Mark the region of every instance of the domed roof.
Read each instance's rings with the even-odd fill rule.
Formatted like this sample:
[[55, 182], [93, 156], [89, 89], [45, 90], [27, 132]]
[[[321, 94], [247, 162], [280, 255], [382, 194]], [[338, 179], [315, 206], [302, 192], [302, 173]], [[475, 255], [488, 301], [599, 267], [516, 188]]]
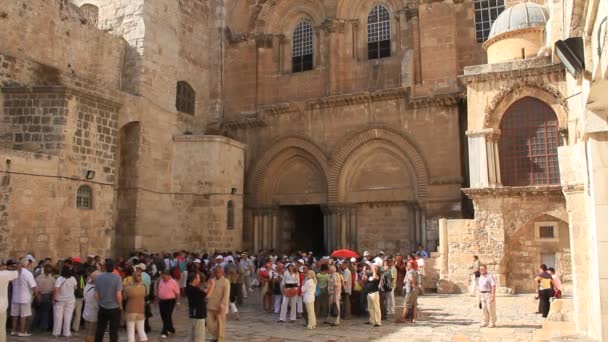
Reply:
[[515, 30], [532, 27], [544, 27], [548, 19], [548, 14], [544, 7], [545, 6], [530, 2], [522, 2], [512, 7], [505, 9], [496, 19], [493, 24], [490, 32], [489, 39], [503, 33]]

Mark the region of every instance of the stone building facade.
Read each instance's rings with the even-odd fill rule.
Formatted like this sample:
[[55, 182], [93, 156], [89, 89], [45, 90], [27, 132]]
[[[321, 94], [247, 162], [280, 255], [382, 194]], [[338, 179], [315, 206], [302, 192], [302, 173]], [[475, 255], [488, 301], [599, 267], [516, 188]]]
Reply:
[[[339, 248], [404, 253], [419, 243], [439, 252], [430, 263], [442, 279], [464, 289], [471, 274], [466, 266], [474, 253], [489, 265], [505, 292], [533, 292], [531, 280], [540, 262], [555, 266], [574, 297], [576, 323], [580, 331], [599, 339], [607, 340], [608, 287], [606, 270], [605, 201], [607, 108], [606, 2], [601, 0], [441, 0], [423, 1], [401, 0], [157, 0], [0, 0], [0, 172], [0, 257], [17, 256], [29, 251], [41, 256], [125, 254], [135, 249], [256, 250], [263, 248], [302, 249], [324, 252]], [[589, 300], [589, 293], [597, 293], [600, 300]]]

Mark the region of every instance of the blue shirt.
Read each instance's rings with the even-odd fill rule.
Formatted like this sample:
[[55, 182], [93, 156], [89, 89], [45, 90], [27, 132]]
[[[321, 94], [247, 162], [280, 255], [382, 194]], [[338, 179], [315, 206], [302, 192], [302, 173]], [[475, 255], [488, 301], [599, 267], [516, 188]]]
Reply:
[[117, 292], [122, 291], [123, 287], [121, 278], [117, 275], [109, 272], [105, 272], [98, 276], [95, 281], [95, 288], [99, 298], [98, 305], [100, 308], [109, 309], [116, 309], [120, 307], [121, 303], [117, 303], [116, 296]]

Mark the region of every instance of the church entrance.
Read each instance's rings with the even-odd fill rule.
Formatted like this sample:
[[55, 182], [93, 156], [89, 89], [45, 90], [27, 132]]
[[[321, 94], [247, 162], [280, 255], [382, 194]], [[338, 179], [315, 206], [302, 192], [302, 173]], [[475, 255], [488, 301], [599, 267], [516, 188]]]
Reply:
[[326, 252], [324, 249], [324, 224], [323, 215], [320, 205], [291, 205], [287, 206], [281, 206], [280, 210], [282, 238], [285, 247], [289, 246], [289, 249], [305, 251], [312, 251], [317, 255], [322, 255]]

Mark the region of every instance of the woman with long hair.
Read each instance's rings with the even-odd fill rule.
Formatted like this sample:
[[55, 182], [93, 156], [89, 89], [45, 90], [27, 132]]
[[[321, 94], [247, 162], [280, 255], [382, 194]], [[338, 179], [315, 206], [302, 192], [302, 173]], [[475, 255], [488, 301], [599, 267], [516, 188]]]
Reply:
[[317, 282], [316, 276], [314, 271], [309, 270], [306, 275], [302, 289], [302, 294], [303, 300], [305, 307], [305, 318], [307, 325], [308, 329], [316, 329], [316, 323], [315, 306], [314, 308]]
[[63, 336], [67, 337], [71, 336], [70, 328], [76, 299], [75, 298], [75, 290], [77, 286], [77, 280], [72, 274], [71, 269], [67, 266], [63, 266], [61, 270], [61, 275], [55, 282], [55, 287], [53, 295], [54, 323], [52, 336], [59, 337], [63, 330]]

